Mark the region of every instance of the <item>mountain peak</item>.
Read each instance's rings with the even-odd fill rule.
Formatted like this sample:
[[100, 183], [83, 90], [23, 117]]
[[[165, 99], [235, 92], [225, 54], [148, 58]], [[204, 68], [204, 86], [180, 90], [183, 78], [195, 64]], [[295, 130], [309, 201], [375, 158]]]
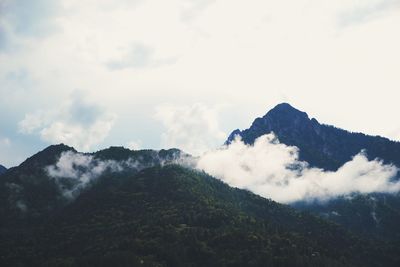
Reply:
[[44, 166], [54, 164], [59, 156], [60, 156], [62, 152], [71, 151], [77, 152], [74, 148], [61, 143], [56, 145], [51, 145], [47, 147], [43, 150], [37, 153], [23, 162], [20, 166], [24, 168], [29, 168], [33, 166], [31, 165], [42, 165]]
[[287, 103], [281, 103], [269, 111], [262, 117], [256, 118], [250, 127], [242, 131], [236, 130], [229, 136], [225, 144], [229, 144], [234, 140], [236, 136], [240, 136], [244, 143], [249, 144], [253, 144], [256, 139], [261, 136], [272, 132], [277, 136], [280, 142], [290, 146], [295, 146], [299, 148], [299, 159], [306, 161], [312, 166], [318, 167], [329, 170], [336, 170], [355, 155], [365, 149], [370, 160], [377, 158], [383, 159], [387, 163], [395, 164], [400, 166], [400, 143], [393, 142], [385, 138], [370, 136], [360, 133], [354, 133], [331, 126], [319, 123], [316, 119], [310, 119], [306, 112], [301, 111], [293, 107]]
[[250, 128], [257, 132], [262, 131], [266, 133], [272, 132], [276, 132], [277, 129], [282, 130], [288, 132], [295, 131], [299, 129], [309, 130], [311, 126], [311, 121], [306, 113], [297, 109], [286, 103], [279, 104], [269, 111], [261, 118], [256, 118], [252, 124]]
[[288, 103], [280, 103], [266, 113], [263, 117], [259, 117], [254, 120], [250, 128], [241, 132], [239, 129], [234, 130], [229, 136], [225, 144], [228, 144], [234, 140], [237, 135], [242, 137], [243, 141], [246, 143], [253, 143], [256, 138], [263, 134], [272, 132], [276, 133], [282, 131], [289, 132], [296, 131], [299, 129], [308, 130], [313, 127], [318, 127], [319, 123], [315, 120], [310, 120], [306, 112], [301, 111], [295, 108]]
[[267, 113], [264, 117], [264, 118], [268, 116], [290, 116], [293, 118], [297, 117], [301, 117], [305, 119], [309, 119], [307, 113], [299, 110], [295, 108], [288, 103], [281, 103], [277, 105], [274, 108], [267, 112]]
[[294, 110], [298, 111], [298, 110], [288, 103], [284, 102], [279, 104], [278, 104], [271, 110]]

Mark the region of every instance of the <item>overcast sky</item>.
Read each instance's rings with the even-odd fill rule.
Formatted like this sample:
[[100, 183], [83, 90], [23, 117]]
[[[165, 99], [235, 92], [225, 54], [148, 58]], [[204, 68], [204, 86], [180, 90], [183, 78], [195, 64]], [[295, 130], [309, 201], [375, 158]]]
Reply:
[[278, 1], [260, 0], [147, 0], [0, 0], [0, 163], [9, 167], [20, 163], [27, 157], [50, 144], [63, 142], [83, 151], [92, 151], [113, 145], [121, 145], [133, 148], [181, 147], [189, 152], [197, 154], [223, 143], [230, 130], [247, 128], [256, 117], [264, 115], [269, 109], [281, 102], [288, 102], [322, 122], [350, 130], [385, 136], [400, 141], [399, 99], [400, 95], [400, 1], [396, 0], [307, 0]]

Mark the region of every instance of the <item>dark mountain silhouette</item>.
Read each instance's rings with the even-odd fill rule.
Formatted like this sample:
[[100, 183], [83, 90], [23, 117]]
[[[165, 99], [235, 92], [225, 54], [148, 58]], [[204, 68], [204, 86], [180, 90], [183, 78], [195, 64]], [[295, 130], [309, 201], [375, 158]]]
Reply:
[[[400, 143], [378, 136], [371, 136], [360, 133], [354, 133], [319, 123], [316, 119], [310, 119], [307, 114], [294, 108], [286, 103], [278, 105], [261, 118], [255, 119], [250, 128], [242, 131], [238, 130], [233, 131], [226, 143], [230, 143], [238, 134], [246, 144], [253, 144], [256, 138], [273, 131], [281, 143], [298, 147], [300, 159], [306, 161], [312, 166], [334, 171], [362, 150], [365, 150], [370, 160], [378, 158], [387, 163], [391, 163], [400, 167]], [[303, 202], [293, 203], [293, 207], [310, 212], [333, 221], [360, 235], [394, 241], [400, 245], [400, 228], [396, 225], [400, 224], [400, 194], [371, 194], [365, 195], [355, 194], [351, 196], [340, 197], [327, 202]]]
[[0, 175], [6, 172], [7, 170], [7, 168], [1, 165], [0, 166]]
[[365, 149], [369, 159], [379, 158], [383, 160], [387, 163], [393, 163], [400, 167], [400, 142], [396, 142], [380, 136], [371, 136], [360, 133], [354, 133], [340, 129], [330, 125], [321, 124], [314, 118], [310, 119], [306, 113], [298, 110], [286, 103], [281, 103], [268, 112], [265, 116], [255, 119], [250, 128], [242, 131], [237, 129], [230, 134], [226, 143], [230, 143], [234, 139], [236, 135], [240, 136], [245, 143], [250, 144], [254, 143], [255, 139], [262, 135], [273, 132], [277, 135], [278, 139], [284, 144], [298, 147], [300, 151], [299, 157], [313, 166], [322, 168], [328, 170], [336, 170], [355, 155]]
[[[73, 148], [62, 144], [50, 146], [34, 155], [26, 160], [17, 167], [10, 168], [7, 172], [1, 176], [0, 185], [0, 219], [0, 226], [18, 223], [27, 224], [39, 221], [58, 209], [68, 204], [69, 200], [62, 196], [62, 188], [73, 186], [71, 179], [55, 179], [49, 176], [46, 167], [55, 165], [63, 153], [68, 152], [79, 153]], [[102, 160], [117, 160], [131, 159], [136, 165], [130, 168], [125, 169], [133, 174], [143, 168], [161, 164], [165, 162], [171, 162], [186, 155], [177, 149], [163, 150], [158, 151], [148, 150], [133, 151], [122, 147], [112, 147], [95, 153], [79, 154], [82, 155], [91, 156], [95, 159]]]
[[73, 148], [59, 144], [45, 149], [3, 175], [0, 180], [0, 204], [2, 221], [0, 225], [0, 266], [266, 266], [383, 266], [397, 266], [400, 261], [398, 248], [380, 241], [374, 241], [359, 237], [328, 221], [305, 213], [298, 212], [288, 206], [264, 199], [244, 190], [235, 189], [206, 174], [173, 164], [177, 158], [189, 157], [176, 149], [156, 151], [151, 150], [133, 151], [118, 146], [90, 154], [78, 154], [90, 156], [104, 162], [129, 160], [133, 158], [143, 164], [144, 168], [130, 168], [117, 172], [105, 172], [73, 199], [65, 199], [54, 179], [45, 171], [48, 164], [55, 164], [63, 153], [70, 152], [77, 153]]

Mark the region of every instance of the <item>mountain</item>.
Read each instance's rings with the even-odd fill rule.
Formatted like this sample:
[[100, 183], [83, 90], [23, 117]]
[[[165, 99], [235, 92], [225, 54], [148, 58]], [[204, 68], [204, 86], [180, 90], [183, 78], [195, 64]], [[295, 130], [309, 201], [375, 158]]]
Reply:
[[[0, 204], [2, 221], [0, 225], [0, 266], [396, 266], [400, 263], [399, 248], [386, 243], [359, 237], [329, 221], [255, 195], [245, 190], [235, 189], [204, 173], [174, 164], [180, 159], [190, 157], [175, 149], [156, 151], [151, 150], [133, 151], [120, 147], [113, 147], [86, 155], [62, 144], [45, 149], [9, 171], [0, 180]], [[84, 187], [72, 198], [67, 198], [63, 191], [73, 177], [74, 170], [87, 179], [87, 165], [98, 173], [99, 167], [114, 166], [110, 169], [102, 168], [103, 172]], [[63, 173], [65, 180], [56, 180], [56, 173]], [[49, 166], [66, 169], [49, 169]], [[68, 159], [74, 163], [68, 166]]]
[[99, 180], [97, 184], [81, 194], [77, 199], [29, 229], [25, 228], [14, 228], [2, 229], [0, 262], [2, 266], [30, 265], [49, 266], [244, 266], [379, 266], [382, 262], [388, 266], [395, 266], [398, 261], [397, 256], [382, 244], [377, 247], [369, 242], [358, 238], [335, 225], [307, 214], [299, 213], [289, 207], [264, 199], [246, 191], [232, 188], [221, 182], [205, 174], [175, 165], [147, 168], [135, 174], [128, 174], [106, 176]]
[[[240, 136], [245, 143], [252, 144], [256, 138], [273, 131], [281, 143], [299, 148], [299, 158], [313, 166], [332, 171], [336, 170], [362, 150], [366, 150], [367, 155], [370, 160], [377, 158], [400, 167], [400, 143], [378, 136], [371, 136], [360, 133], [354, 133], [320, 123], [314, 118], [310, 119], [306, 113], [298, 110], [287, 103], [282, 103], [270, 110], [265, 116], [255, 119], [250, 128], [242, 131], [236, 130], [231, 133], [226, 142], [228, 144], [233, 141], [236, 135]], [[299, 202], [291, 205], [298, 209], [310, 212], [323, 218], [328, 219], [343, 226], [350, 231], [369, 238], [376, 238], [390, 241], [400, 245], [400, 230], [397, 226], [400, 222], [400, 194], [379, 194], [375, 193], [366, 195], [354, 194], [350, 196], [345, 196], [323, 202]]]
[[[77, 196], [80, 192], [80, 188], [84, 185], [80, 179], [70, 179], [68, 172], [74, 171], [80, 176], [86, 179], [95, 180], [95, 175], [92, 170], [99, 172], [102, 167], [105, 173], [111, 168], [123, 168], [130, 173], [134, 173], [143, 168], [170, 162], [173, 162], [179, 158], [184, 158], [185, 154], [176, 149], [164, 150], [157, 151], [151, 150], [146, 150], [134, 151], [120, 147], [113, 147], [93, 153], [79, 153], [73, 148], [62, 144], [50, 146], [29, 158], [17, 167], [10, 168], [7, 172], [1, 176], [0, 185], [0, 226], [19, 223], [26, 224], [39, 222], [44, 218], [58, 209], [68, 204], [72, 198]], [[56, 177], [49, 176], [49, 165], [55, 167], [65, 153], [66, 156], [60, 164], [66, 169], [65, 178], [59, 175]], [[116, 164], [116, 161], [124, 162], [124, 166]], [[65, 193], [71, 193], [69, 197], [65, 197]], [[106, 168], [107, 164], [111, 167]]]
[[253, 144], [256, 138], [262, 135], [269, 133], [274, 132], [280, 141], [286, 145], [295, 146], [300, 149], [299, 158], [313, 166], [329, 170], [336, 170], [355, 155], [365, 149], [369, 159], [379, 158], [383, 160], [387, 163], [392, 163], [400, 167], [400, 142], [396, 142], [380, 136], [371, 136], [360, 133], [354, 133], [331, 126], [319, 123], [316, 119], [308, 117], [307, 113], [300, 111], [285, 102], [276, 106], [261, 118], [256, 118], [252, 124], [248, 129], [242, 131], [238, 129], [232, 132], [225, 143], [229, 144], [238, 134], [246, 144]]
[[1, 165], [0, 166], [0, 175], [6, 172], [7, 170], [7, 168]]
[[[0, 176], [0, 266], [400, 266], [400, 194], [375, 194], [342, 196], [326, 202], [300, 202], [287, 206], [261, 197], [247, 191], [233, 188], [205, 173], [192, 169], [194, 158], [177, 149], [133, 151], [122, 147], [112, 147], [92, 153], [80, 153], [71, 147], [61, 144], [46, 148]], [[398, 164], [398, 143], [384, 138], [349, 132], [322, 124], [287, 104], [280, 104], [261, 118], [256, 119], [250, 128], [244, 131], [236, 130], [229, 136], [227, 143], [231, 142], [235, 135], [240, 135], [246, 143], [251, 144], [257, 137], [273, 131], [282, 143], [299, 147], [301, 159], [326, 170], [335, 170], [361, 150], [366, 149], [370, 158], [380, 157], [386, 162]]]

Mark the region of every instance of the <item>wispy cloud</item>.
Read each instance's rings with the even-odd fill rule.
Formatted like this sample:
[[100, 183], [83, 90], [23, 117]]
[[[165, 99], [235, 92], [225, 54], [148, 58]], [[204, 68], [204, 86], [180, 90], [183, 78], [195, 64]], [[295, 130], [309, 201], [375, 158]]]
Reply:
[[194, 19], [204, 11], [208, 7], [212, 4], [216, 2], [216, 0], [186, 0], [182, 2], [181, 18], [183, 22], [189, 22]]
[[168, 157], [163, 157], [159, 155], [157, 151], [152, 151], [150, 158], [148, 154], [144, 159], [140, 155], [136, 158], [131, 157], [125, 160], [106, 160], [97, 158], [93, 155], [85, 154], [72, 151], [68, 151], [61, 154], [56, 164], [45, 167], [45, 170], [50, 177], [55, 179], [63, 196], [69, 199], [73, 199], [79, 195], [82, 190], [89, 186], [105, 173], [110, 173], [129, 172], [133, 174], [145, 168], [148, 168], [156, 165], [177, 164], [188, 166], [193, 166], [192, 158], [188, 155], [177, 152], [176, 154], [172, 154]]
[[150, 46], [138, 43], [131, 46], [119, 59], [110, 60], [106, 65], [110, 70], [119, 70], [132, 68], [133, 69], [152, 68], [161, 67], [161, 66], [174, 64], [178, 59], [177, 57], [160, 58], [156, 57], [156, 52], [154, 48]]
[[121, 163], [111, 160], [100, 160], [96, 159], [92, 156], [74, 152], [73, 151], [63, 152], [56, 164], [46, 167], [46, 170], [50, 177], [55, 178], [64, 196], [68, 198], [73, 198], [91, 182], [99, 177], [106, 171], [115, 172], [119, 172], [128, 167], [136, 167], [134, 162], [128, 162]]
[[253, 145], [247, 145], [237, 138], [231, 145], [206, 153], [199, 159], [197, 167], [235, 187], [247, 189], [255, 193], [282, 203], [289, 203], [298, 201], [325, 200], [339, 196], [344, 196], [354, 193], [366, 193], [379, 192], [394, 193], [400, 191], [400, 181], [394, 179], [400, 170], [396, 167], [391, 165], [385, 165], [378, 160], [369, 161], [363, 151], [350, 161], [346, 163], [335, 172], [331, 172], [316, 168], [310, 168], [307, 163], [298, 160], [298, 148], [280, 144], [272, 133], [258, 138]]
[[167, 147], [176, 147], [193, 154], [198, 155], [206, 151], [212, 147], [217, 147], [222, 143], [226, 135], [220, 128], [218, 121], [217, 108], [210, 107], [203, 104], [198, 103], [190, 106], [179, 106], [163, 105], [158, 107], [156, 111], [155, 118], [162, 122], [166, 130], [162, 135], [163, 145]]
[[363, 23], [372, 20], [376, 19], [385, 15], [385, 13], [395, 10], [400, 8], [400, 0], [370, 0], [368, 1], [362, 1], [358, 2], [358, 4], [353, 7], [346, 10], [341, 13], [338, 18], [339, 26], [345, 27], [350, 25]]
[[25, 1], [23, 0], [4, 0], [0, 2], [0, 48], [7, 49], [17, 38], [38, 38], [47, 36], [57, 30], [58, 28], [55, 18], [62, 8], [60, 1], [46, 0]]
[[107, 112], [99, 106], [84, 100], [86, 96], [78, 91], [71, 95], [71, 99], [58, 109], [53, 110], [39, 111], [26, 114], [24, 119], [18, 123], [20, 132], [27, 134], [39, 134], [43, 140], [52, 143], [65, 143], [83, 151], [87, 151], [94, 146], [102, 142], [107, 136], [111, 129], [116, 118], [115, 114]]
[[127, 148], [128, 148], [132, 150], [138, 150], [142, 148], [142, 141], [140, 140], [137, 140], [133, 141], [129, 141], [127, 144]]
[[1, 146], [5, 146], [7, 147], [11, 145], [11, 141], [10, 139], [6, 137], [1, 137], [0, 135], [0, 148]]

